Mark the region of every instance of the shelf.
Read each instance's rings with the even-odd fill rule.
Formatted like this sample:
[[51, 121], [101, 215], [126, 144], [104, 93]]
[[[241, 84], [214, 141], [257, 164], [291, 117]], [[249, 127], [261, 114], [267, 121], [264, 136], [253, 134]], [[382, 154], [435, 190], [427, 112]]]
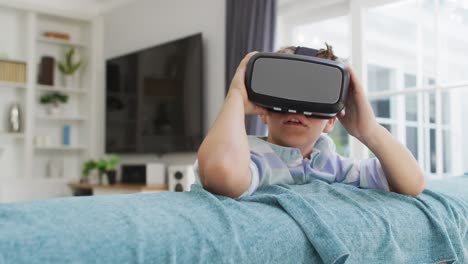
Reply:
[[84, 146], [36, 146], [34, 147], [36, 150], [53, 151], [82, 151], [86, 150], [86, 147]]
[[24, 138], [24, 134], [22, 133], [15, 133], [0, 131], [0, 136], [12, 137], [13, 138], [20, 139]]
[[45, 178], [39, 180], [49, 182], [55, 182], [67, 184], [77, 179], [78, 178], [61, 177], [50, 177], [46, 176]]
[[50, 44], [62, 46], [70, 46], [83, 47], [83, 48], [88, 46], [83, 42], [79, 41], [60, 40], [60, 39], [49, 38], [40, 36], [36, 39], [40, 42]]
[[53, 121], [71, 122], [83, 122], [87, 120], [86, 118], [82, 117], [75, 117], [57, 116], [36, 116], [37, 119], [39, 119]]
[[55, 183], [59, 183], [68, 184], [71, 182], [76, 181], [77, 178], [59, 177], [47, 177], [47, 176], [43, 178], [29, 177], [25, 177], [13, 179], [10, 179], [13, 181], [29, 183], [29, 184], [34, 183], [46, 182]]
[[10, 88], [19, 89], [23, 90], [26, 89], [26, 83], [16, 82], [0, 81], [0, 87], [5, 88]]
[[168, 186], [166, 185], [149, 185], [131, 184], [127, 184], [117, 183], [113, 185], [103, 184], [99, 185], [99, 184], [77, 183], [72, 182], [67, 185], [72, 188], [83, 189], [99, 189], [116, 190], [120, 190], [135, 191], [139, 192], [146, 191], [168, 191]]
[[77, 94], [84, 95], [88, 93], [84, 90], [79, 88], [67, 88], [58, 86], [54, 86], [44, 85], [37, 84], [37, 90], [46, 92], [51, 91], [57, 91], [70, 94]]

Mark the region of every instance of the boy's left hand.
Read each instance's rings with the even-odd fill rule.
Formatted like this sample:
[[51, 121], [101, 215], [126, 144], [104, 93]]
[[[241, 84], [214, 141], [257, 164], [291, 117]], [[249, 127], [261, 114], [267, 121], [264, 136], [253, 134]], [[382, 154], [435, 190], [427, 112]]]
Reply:
[[348, 97], [345, 104], [345, 108], [338, 114], [338, 118], [341, 123], [348, 133], [355, 137], [364, 143], [373, 135], [375, 130], [380, 126], [377, 122], [371, 106], [364, 93], [362, 86], [353, 70], [348, 65], [347, 68], [350, 74], [350, 83], [348, 93]]

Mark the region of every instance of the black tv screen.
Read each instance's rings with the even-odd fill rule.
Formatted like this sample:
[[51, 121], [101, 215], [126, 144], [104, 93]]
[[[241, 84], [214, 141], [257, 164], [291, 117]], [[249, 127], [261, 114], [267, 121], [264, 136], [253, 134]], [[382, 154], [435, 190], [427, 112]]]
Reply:
[[106, 118], [105, 147], [106, 153], [147, 153], [162, 154], [172, 152], [196, 152], [203, 138], [203, 116], [202, 51], [202, 34], [197, 34], [170, 42], [107, 60], [106, 65]]

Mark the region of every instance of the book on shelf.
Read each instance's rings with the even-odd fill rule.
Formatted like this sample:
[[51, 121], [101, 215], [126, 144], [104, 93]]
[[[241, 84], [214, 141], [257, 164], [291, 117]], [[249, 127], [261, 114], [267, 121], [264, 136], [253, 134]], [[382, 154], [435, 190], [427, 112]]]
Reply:
[[54, 84], [54, 70], [55, 60], [53, 57], [49, 56], [42, 56], [40, 65], [39, 70], [39, 74], [38, 83], [44, 85], [48, 85], [53, 86]]
[[25, 83], [26, 81], [26, 64], [25, 62], [6, 60], [0, 60], [0, 81], [13, 82]]
[[45, 32], [44, 32], [43, 36], [47, 38], [56, 39], [61, 40], [68, 41], [70, 40], [70, 36], [69, 34], [60, 32], [47, 31]]

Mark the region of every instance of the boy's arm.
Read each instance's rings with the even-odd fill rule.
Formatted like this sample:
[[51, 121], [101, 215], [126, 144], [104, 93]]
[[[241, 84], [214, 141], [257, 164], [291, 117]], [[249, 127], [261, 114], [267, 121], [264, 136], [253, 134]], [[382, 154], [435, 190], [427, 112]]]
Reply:
[[416, 196], [423, 191], [425, 186], [423, 173], [415, 158], [413, 156], [410, 151], [397, 140], [382, 126], [378, 125], [369, 136], [361, 140], [376, 156], [379, 160], [388, 182], [391, 191], [409, 195]]
[[232, 81], [222, 109], [201, 145], [198, 152], [198, 171], [201, 182], [204, 188], [213, 193], [231, 197], [237, 197], [244, 193], [249, 187], [251, 182], [251, 175], [249, 167], [250, 161], [250, 151], [244, 122], [245, 114], [263, 114], [266, 110], [252, 104], [248, 99], [244, 82], [246, 66], [250, 58], [255, 53], [249, 53], [241, 62]]
[[377, 123], [371, 106], [364, 94], [361, 86], [354, 72], [348, 67], [351, 76], [351, 80], [345, 110], [340, 113], [338, 117], [341, 123], [350, 134], [355, 137], [368, 147], [376, 156], [379, 160], [388, 182], [391, 191], [413, 196], [416, 196], [424, 190], [425, 186], [425, 182], [423, 173], [418, 163], [409, 150], [391, 135], [384, 127]]

